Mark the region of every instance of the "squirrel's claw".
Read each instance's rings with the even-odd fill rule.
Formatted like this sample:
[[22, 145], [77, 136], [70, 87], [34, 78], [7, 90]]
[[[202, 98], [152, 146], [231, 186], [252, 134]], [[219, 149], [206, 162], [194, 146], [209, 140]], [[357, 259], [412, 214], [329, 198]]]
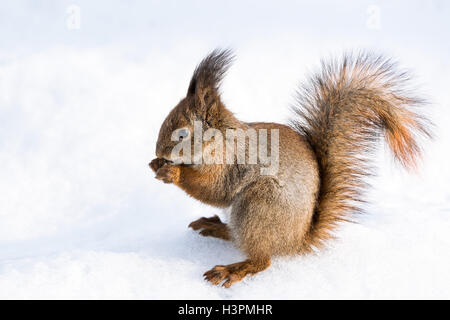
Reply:
[[208, 218], [203, 217], [197, 220], [190, 223], [188, 227], [192, 228], [194, 230], [198, 230], [203, 229], [199, 233], [200, 235], [214, 237], [229, 241], [231, 239], [229, 230], [226, 224], [222, 223], [219, 217], [216, 214], [215, 216]]
[[270, 264], [270, 259], [266, 259], [259, 262], [248, 260], [241, 262], [228, 265], [217, 265], [212, 269], [204, 273], [204, 279], [210, 282], [214, 285], [217, 285], [223, 281], [222, 287], [228, 288], [235, 283], [240, 281], [248, 275], [253, 275], [257, 273], [266, 269]]
[[229, 274], [227, 270], [226, 271], [226, 266], [219, 265], [217, 266], [216, 266], [212, 269], [204, 273], [204, 278], [205, 280], [210, 282], [214, 285], [217, 285], [223, 281], [228, 275]]
[[215, 216], [208, 218], [203, 217], [190, 223], [188, 227], [194, 229], [192, 230], [197, 230], [202, 228], [206, 228], [210, 226], [212, 225], [210, 224], [222, 224], [221, 220], [220, 219], [216, 214]]
[[233, 265], [228, 266], [218, 265], [212, 269], [204, 274], [205, 280], [209, 281], [214, 285], [218, 285], [224, 280], [222, 287], [228, 288], [235, 283], [240, 281], [247, 275], [239, 270], [233, 270]]

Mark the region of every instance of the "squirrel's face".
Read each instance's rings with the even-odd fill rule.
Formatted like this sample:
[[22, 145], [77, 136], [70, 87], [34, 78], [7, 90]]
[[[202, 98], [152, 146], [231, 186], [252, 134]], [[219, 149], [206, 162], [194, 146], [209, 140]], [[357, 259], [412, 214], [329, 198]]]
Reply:
[[[221, 131], [224, 135], [226, 129], [236, 127], [238, 120], [225, 107], [221, 102], [219, 96], [215, 93], [205, 95], [201, 103], [194, 97], [188, 96], [180, 101], [178, 105], [174, 107], [164, 121], [160, 129], [156, 147], [156, 156], [172, 162], [179, 162], [185, 154], [180, 154], [175, 147], [182, 141], [189, 141], [191, 145], [190, 149], [192, 154], [187, 157], [194, 156], [194, 151], [196, 148], [195, 143], [199, 142], [193, 138], [202, 137], [206, 130], [211, 128]], [[200, 139], [203, 149], [210, 142]]]
[[163, 158], [170, 161], [174, 161], [171, 154], [174, 147], [177, 144], [183, 139], [188, 139], [192, 136], [194, 128], [194, 121], [198, 120], [191, 104], [192, 102], [190, 98], [185, 98], [179, 102], [179, 103], [169, 114], [164, 121], [160, 129], [156, 147], [156, 156], [159, 158]]
[[190, 139], [193, 148], [194, 123], [199, 120], [202, 124], [202, 130], [206, 130], [209, 128], [214, 128], [222, 130], [227, 127], [232, 127], [236, 125], [237, 121], [232, 114], [225, 107], [222, 103], [218, 91], [219, 84], [228, 67], [232, 59], [232, 53], [228, 50], [223, 51], [215, 50], [203, 60], [195, 70], [189, 85], [186, 97], [180, 101], [176, 107], [171, 111], [161, 126], [156, 147], [156, 154], [158, 158], [163, 158], [173, 162], [178, 159], [172, 159], [172, 152], [177, 144], [183, 139]]

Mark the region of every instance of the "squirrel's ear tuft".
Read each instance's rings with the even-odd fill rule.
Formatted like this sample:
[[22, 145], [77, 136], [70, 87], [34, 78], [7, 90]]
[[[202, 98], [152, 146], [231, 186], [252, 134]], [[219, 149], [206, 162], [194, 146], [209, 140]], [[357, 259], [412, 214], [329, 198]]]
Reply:
[[218, 90], [221, 82], [226, 72], [234, 59], [233, 52], [229, 49], [224, 50], [216, 49], [206, 57], [200, 63], [195, 70], [190, 83], [187, 94], [189, 96], [196, 96], [202, 100], [207, 93], [214, 93], [218, 94]]

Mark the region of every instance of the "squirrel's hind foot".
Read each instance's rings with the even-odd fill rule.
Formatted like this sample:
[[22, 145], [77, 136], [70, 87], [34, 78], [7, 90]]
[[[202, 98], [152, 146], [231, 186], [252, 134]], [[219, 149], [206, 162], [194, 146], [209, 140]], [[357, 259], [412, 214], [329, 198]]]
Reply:
[[229, 241], [231, 238], [229, 234], [229, 230], [226, 224], [222, 223], [219, 217], [216, 214], [216, 216], [208, 218], [203, 217], [197, 220], [190, 223], [188, 227], [192, 228], [194, 230], [198, 230], [203, 229], [198, 233], [204, 236], [209, 236], [218, 238]]
[[270, 266], [270, 258], [261, 262], [257, 262], [250, 260], [224, 266], [225, 265], [217, 265], [212, 269], [204, 273], [204, 279], [212, 283], [213, 285], [217, 285], [224, 281], [222, 285], [223, 287], [228, 288], [233, 284], [237, 282], [242, 280], [245, 276], [249, 275], [253, 275], [259, 272], [264, 270]]

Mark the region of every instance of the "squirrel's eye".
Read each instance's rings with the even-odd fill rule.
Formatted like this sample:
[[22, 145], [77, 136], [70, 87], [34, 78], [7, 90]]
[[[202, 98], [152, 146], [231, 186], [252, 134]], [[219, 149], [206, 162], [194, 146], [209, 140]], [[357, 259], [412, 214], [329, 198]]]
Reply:
[[183, 129], [179, 129], [178, 132], [178, 136], [180, 139], [188, 137], [189, 133], [190, 133], [188, 129], [186, 128], [181, 128]]

